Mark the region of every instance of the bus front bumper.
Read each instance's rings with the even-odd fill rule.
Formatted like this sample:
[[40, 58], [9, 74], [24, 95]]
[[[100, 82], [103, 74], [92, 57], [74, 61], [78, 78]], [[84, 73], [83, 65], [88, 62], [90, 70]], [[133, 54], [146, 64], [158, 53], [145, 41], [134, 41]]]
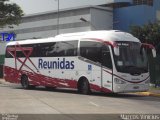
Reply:
[[129, 84], [127, 85], [121, 84], [117, 85], [115, 85], [113, 89], [114, 92], [117, 93], [131, 92], [144, 92], [149, 90], [149, 84]]

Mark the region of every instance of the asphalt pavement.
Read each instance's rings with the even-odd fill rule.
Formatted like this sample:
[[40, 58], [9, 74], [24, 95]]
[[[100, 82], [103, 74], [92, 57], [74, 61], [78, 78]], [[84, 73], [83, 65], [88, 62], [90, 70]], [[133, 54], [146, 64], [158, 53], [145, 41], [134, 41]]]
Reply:
[[[160, 97], [160, 89], [151, 89], [147, 92], [139, 92], [133, 94], [142, 95], [149, 96]], [[0, 84], [12, 84], [5, 81], [5, 80], [0, 78]]]
[[[83, 95], [79, 94], [74, 90], [63, 89], [47, 90], [43, 87], [38, 87], [32, 90], [28, 90], [22, 89], [21, 85], [13, 84], [6, 82], [2, 79], [0, 81], [0, 120], [58, 120], [127, 120], [126, 117], [132, 118], [133, 117], [140, 118], [135, 120], [142, 120], [141, 117], [147, 117], [144, 115], [149, 115], [149, 117], [154, 117], [159, 118], [153, 120], [160, 120], [160, 114], [160, 97], [154, 97], [149, 95], [145, 95], [137, 93], [135, 94], [131, 93], [119, 94], [94, 93], [90, 95]], [[151, 118], [146, 120], [152, 120]]]

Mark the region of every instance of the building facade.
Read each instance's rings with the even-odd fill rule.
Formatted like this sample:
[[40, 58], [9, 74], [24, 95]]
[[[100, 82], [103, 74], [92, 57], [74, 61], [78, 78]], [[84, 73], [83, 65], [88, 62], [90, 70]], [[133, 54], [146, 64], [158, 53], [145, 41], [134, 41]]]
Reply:
[[[14, 26], [14, 28], [13, 29], [9, 28], [0, 29], [0, 32], [12, 32], [16, 33], [16, 40], [34, 39], [54, 36], [58, 34], [65, 33], [77, 32], [95, 30], [109, 30], [113, 29], [125, 31], [129, 32], [130, 28], [130, 26], [135, 25], [142, 25], [146, 24], [150, 22], [156, 22], [160, 20], [160, 0], [106, 0], [106, 2], [100, 2], [98, 5], [94, 6], [88, 6], [76, 8], [69, 8], [61, 10], [42, 13], [29, 15], [24, 16], [20, 25], [18, 26]], [[4, 64], [4, 59], [5, 47], [6, 43], [1, 41], [0, 46], [0, 64]]]
[[[52, 37], [58, 34], [67, 33], [78, 32], [96, 30], [106, 29], [107, 30], [113, 29], [113, 12], [112, 8], [108, 8], [99, 6], [85, 6], [87, 7], [83, 7], [68, 9], [61, 10], [57, 12], [58, 11], [53, 11], [42, 13], [30, 15], [27, 15], [23, 17], [21, 22], [18, 26], [14, 26], [14, 28], [5, 28], [0, 30], [0, 33], [5, 32], [9, 33], [14, 32], [16, 35], [16, 40], [19, 41], [17, 40], [36, 39], [41, 38]], [[7, 42], [4, 42], [0, 41], [0, 64], [3, 64], [4, 62], [5, 47]]]
[[[114, 7], [113, 12], [113, 21], [117, 21], [116, 22], [113, 27], [115, 29], [121, 30], [129, 32], [130, 28], [130, 26], [138, 25], [140, 26], [146, 24], [150, 22], [156, 22], [160, 21], [160, 0], [115, 0], [115, 2], [113, 6]], [[119, 2], [119, 5], [116, 4]]]

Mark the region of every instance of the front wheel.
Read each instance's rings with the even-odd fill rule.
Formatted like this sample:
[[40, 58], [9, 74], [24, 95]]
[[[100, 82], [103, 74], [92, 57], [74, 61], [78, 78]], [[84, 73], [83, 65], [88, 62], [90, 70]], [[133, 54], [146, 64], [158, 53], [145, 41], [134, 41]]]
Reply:
[[89, 94], [90, 93], [90, 89], [88, 80], [86, 79], [84, 79], [79, 83], [78, 90], [81, 94]]

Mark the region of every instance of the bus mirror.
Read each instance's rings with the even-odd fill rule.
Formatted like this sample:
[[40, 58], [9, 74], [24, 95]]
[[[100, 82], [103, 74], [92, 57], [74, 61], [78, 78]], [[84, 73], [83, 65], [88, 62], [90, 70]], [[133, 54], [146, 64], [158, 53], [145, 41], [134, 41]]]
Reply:
[[147, 48], [152, 50], [152, 54], [155, 59], [156, 56], [156, 50], [154, 46], [150, 44], [144, 43], [142, 43], [142, 47]]
[[120, 55], [119, 48], [117, 45], [115, 48], [114, 46], [114, 52], [116, 56], [119, 56]]
[[156, 51], [153, 47], [152, 52], [152, 54], [155, 59], [156, 56]]

